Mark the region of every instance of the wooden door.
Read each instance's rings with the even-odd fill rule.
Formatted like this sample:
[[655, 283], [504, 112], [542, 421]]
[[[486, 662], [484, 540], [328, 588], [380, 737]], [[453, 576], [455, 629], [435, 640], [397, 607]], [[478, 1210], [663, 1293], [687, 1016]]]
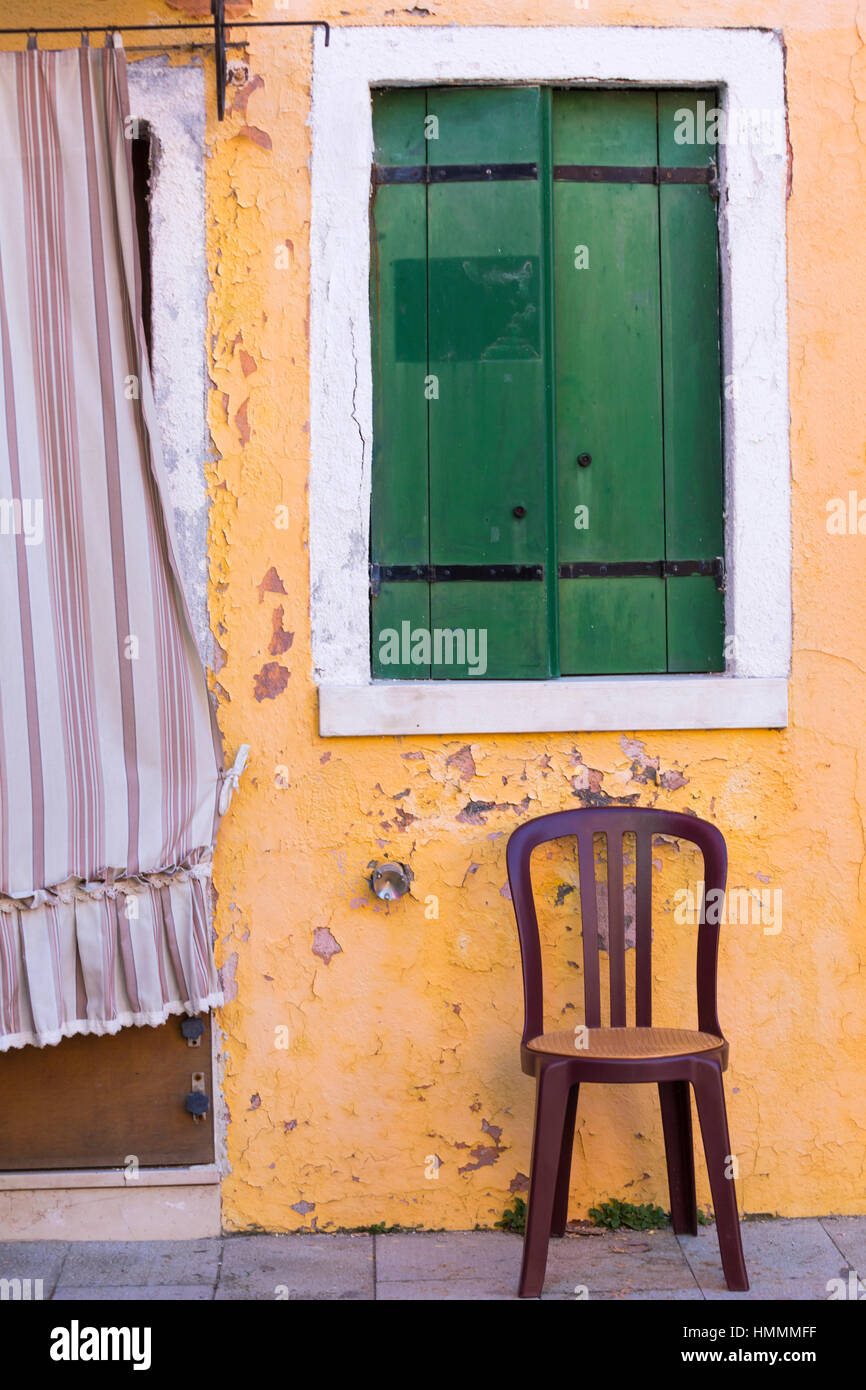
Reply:
[[[74, 1036], [54, 1046], [17, 1048], [0, 1055], [0, 1171], [130, 1167], [134, 1160], [141, 1168], [209, 1163], [214, 1157], [210, 1016], [204, 1015], [204, 1032], [197, 1047], [191, 1046], [181, 1030], [181, 1018], [174, 1017], [160, 1027], [127, 1027], [112, 1036]], [[186, 1096], [193, 1091], [193, 1074], [198, 1074], [211, 1103], [207, 1115], [197, 1121], [186, 1109]]]

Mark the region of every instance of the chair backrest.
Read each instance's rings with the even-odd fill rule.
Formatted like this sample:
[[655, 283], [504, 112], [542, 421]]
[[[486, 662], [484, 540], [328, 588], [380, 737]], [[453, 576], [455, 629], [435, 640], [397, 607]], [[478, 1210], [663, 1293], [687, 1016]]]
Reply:
[[571, 835], [577, 838], [583, 945], [585, 1020], [587, 1027], [602, 1027], [594, 835], [604, 834], [607, 848], [610, 1027], [627, 1027], [625, 910], [623, 884], [623, 835], [635, 835], [635, 1026], [652, 1026], [652, 841], [655, 834], [685, 839], [699, 848], [703, 856], [706, 912], [701, 905], [697, 947], [698, 1029], [720, 1035], [716, 999], [716, 984], [720, 909], [726, 884], [727, 854], [723, 835], [713, 824], [683, 813], [630, 806], [574, 809], [548, 814], [525, 822], [510, 835], [507, 848], [507, 871], [520, 940], [525, 1004], [524, 1042], [543, 1033], [542, 959], [537, 917], [530, 875], [530, 857], [536, 846]]

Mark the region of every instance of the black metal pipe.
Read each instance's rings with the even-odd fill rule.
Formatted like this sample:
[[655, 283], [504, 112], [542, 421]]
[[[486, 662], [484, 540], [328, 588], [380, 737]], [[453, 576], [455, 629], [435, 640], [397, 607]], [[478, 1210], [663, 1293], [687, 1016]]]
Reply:
[[227, 76], [225, 51], [227, 44], [235, 45], [239, 42], [227, 39], [226, 30], [233, 28], [266, 27], [324, 27], [326, 47], [330, 43], [330, 24], [323, 20], [225, 20], [224, 0], [212, 0], [212, 20], [183, 23], [118, 24], [59, 26], [40, 26], [28, 28], [0, 28], [0, 36], [14, 35], [37, 39], [40, 34], [79, 34], [83, 37], [92, 33], [151, 32], [164, 34], [176, 31], [208, 30], [213, 32], [217, 80], [216, 88], [218, 119], [222, 121], [224, 117]]
[[[212, 21], [183, 23], [114, 24], [59, 26], [38, 26], [26, 28], [0, 28], [0, 35], [37, 36], [41, 34], [61, 34], [104, 33], [124, 31], [135, 32], [155, 31], [170, 32], [174, 30], [203, 29], [212, 30]], [[325, 45], [329, 46], [330, 32], [330, 23], [323, 20], [279, 20], [263, 21], [226, 19], [224, 23], [224, 28], [275, 27], [323, 27], [325, 31]]]

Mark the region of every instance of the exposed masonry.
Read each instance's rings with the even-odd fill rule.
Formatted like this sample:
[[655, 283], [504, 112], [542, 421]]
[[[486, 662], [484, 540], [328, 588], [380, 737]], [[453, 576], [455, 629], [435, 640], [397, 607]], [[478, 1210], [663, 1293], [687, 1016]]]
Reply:
[[152, 276], [152, 375], [179, 550], [177, 557], [200, 652], [207, 662], [212, 649], [207, 607], [207, 495], [204, 468], [209, 446], [206, 406], [208, 384], [205, 356], [208, 284], [205, 241], [204, 146], [205, 98], [203, 71], [199, 59], [187, 66], [172, 66], [165, 55], [128, 64], [131, 115], [146, 122], [152, 134], [150, 207]]
[[311, 253], [311, 435], [310, 536], [313, 657], [324, 733], [436, 732], [586, 728], [727, 727], [784, 723], [791, 634], [785, 205], [788, 160], [778, 141], [735, 142], [720, 149], [720, 228], [726, 377], [736, 380], [736, 395], [725, 401], [727, 516], [727, 632], [736, 638], [726, 677], [645, 678], [485, 684], [486, 715], [481, 715], [471, 682], [370, 685], [368, 578], [372, 389], [368, 296], [369, 240], [368, 198], [372, 147], [371, 86], [503, 82], [718, 86], [727, 112], [784, 112], [784, 51], [780, 36], [761, 30], [574, 28], [337, 28], [328, 49], [314, 39]]

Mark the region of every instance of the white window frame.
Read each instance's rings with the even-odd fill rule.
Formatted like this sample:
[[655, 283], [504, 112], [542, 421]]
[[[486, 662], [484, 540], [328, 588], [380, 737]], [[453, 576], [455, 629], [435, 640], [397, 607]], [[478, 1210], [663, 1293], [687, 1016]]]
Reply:
[[780, 34], [756, 30], [557, 27], [553, 28], [334, 28], [329, 47], [315, 39], [312, 102], [310, 567], [314, 677], [319, 687], [319, 725], [322, 736], [785, 727], [791, 650], [791, 558], [786, 256], [785, 227], [787, 160], [785, 140], [766, 138], [771, 119], [753, 138], [720, 144], [720, 234], [724, 375], [734, 386], [725, 399], [726, 549], [726, 632], [736, 639], [724, 674], [561, 678], [537, 681], [381, 681], [371, 677], [369, 606], [369, 522], [373, 392], [368, 286], [370, 173], [373, 153], [371, 89], [379, 86], [504, 83], [565, 83], [584, 86], [719, 87], [728, 118], [774, 112], [785, 132], [784, 46]]

